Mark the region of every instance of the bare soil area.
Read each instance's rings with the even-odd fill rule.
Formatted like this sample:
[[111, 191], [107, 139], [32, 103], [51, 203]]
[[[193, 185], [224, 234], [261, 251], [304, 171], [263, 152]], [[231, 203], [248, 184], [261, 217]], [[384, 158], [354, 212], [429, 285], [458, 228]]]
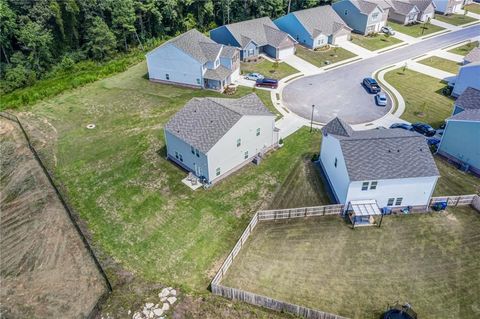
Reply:
[[35, 160], [19, 128], [12, 122], [0, 118], [0, 183], [1, 187], [0, 202], [0, 277], [1, 281], [0, 300], [0, 318], [83, 318], [89, 314], [106, 288], [105, 283], [68, 216], [41, 168]]

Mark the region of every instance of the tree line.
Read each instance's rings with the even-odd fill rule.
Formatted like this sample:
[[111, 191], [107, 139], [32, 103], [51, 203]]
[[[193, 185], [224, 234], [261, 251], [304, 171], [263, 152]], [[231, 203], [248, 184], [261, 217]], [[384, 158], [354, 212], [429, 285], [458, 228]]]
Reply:
[[86, 60], [101, 61], [108, 60], [135, 47], [142, 48], [153, 40], [177, 35], [195, 27], [204, 32], [221, 25], [258, 17], [267, 16], [275, 18], [285, 14], [289, 5], [292, 11], [331, 2], [324, 0], [0, 0], [0, 65], [1, 79], [0, 83], [1, 93], [7, 93], [19, 88], [29, 86], [50, 73], [68, 70], [77, 62]]

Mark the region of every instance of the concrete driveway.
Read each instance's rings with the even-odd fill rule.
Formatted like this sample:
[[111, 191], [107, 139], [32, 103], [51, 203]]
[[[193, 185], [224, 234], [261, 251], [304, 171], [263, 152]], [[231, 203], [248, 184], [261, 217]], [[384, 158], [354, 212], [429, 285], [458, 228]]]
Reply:
[[476, 37], [480, 32], [480, 25], [475, 25], [470, 27], [440, 35], [411, 45], [382, 53], [370, 58], [365, 59], [319, 74], [301, 78], [286, 85], [282, 92], [283, 105], [298, 115], [306, 119], [311, 119], [312, 104], [315, 104], [314, 121], [321, 123], [326, 123], [338, 115], [351, 124], [367, 123], [384, 116], [388, 111], [390, 107], [377, 107], [374, 102], [374, 95], [368, 94], [360, 83], [364, 77], [371, 76], [376, 70], [450, 45]]

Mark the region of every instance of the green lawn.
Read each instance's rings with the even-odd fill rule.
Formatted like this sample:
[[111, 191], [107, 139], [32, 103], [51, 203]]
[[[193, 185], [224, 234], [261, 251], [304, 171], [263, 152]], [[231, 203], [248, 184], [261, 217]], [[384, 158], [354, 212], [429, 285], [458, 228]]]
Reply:
[[477, 14], [480, 14], [480, 4], [474, 3], [464, 6], [464, 9]]
[[[296, 48], [296, 55], [301, 58], [310, 63], [318, 67], [323, 67], [328, 65], [334, 63], [348, 59], [357, 56], [351, 52], [340, 47], [331, 47], [325, 51], [321, 50], [316, 51], [308, 49], [302, 46], [298, 45]], [[327, 60], [329, 62], [327, 65]]]
[[442, 90], [447, 84], [437, 79], [424, 74], [407, 69], [403, 72], [401, 68], [386, 72], [385, 80], [397, 89], [404, 99], [406, 104], [406, 109], [401, 118], [412, 123], [417, 122], [424, 122], [436, 127], [440, 126], [446, 118], [450, 116], [453, 108], [453, 99], [442, 94]]
[[[178, 287], [187, 292], [205, 292], [213, 274], [256, 210], [269, 207], [273, 198], [299, 160], [319, 150], [319, 132], [309, 133], [308, 129], [303, 129], [285, 140], [285, 146], [269, 155], [259, 166], [250, 165], [208, 190], [192, 191], [180, 182], [187, 174], [165, 159], [165, 151], [163, 127], [167, 120], [192, 97], [221, 96], [211, 91], [191, 89], [153, 83], [145, 79], [146, 65], [141, 63], [118, 75], [54, 97], [23, 110], [28, 112], [21, 115], [46, 161], [65, 190], [72, 205], [86, 223], [95, 243], [104, 253], [147, 282], [154, 282]], [[252, 90], [241, 87], [235, 97], [248, 93]], [[93, 122], [97, 127], [91, 131], [84, 127]]]
[[480, 193], [480, 178], [476, 177], [472, 174], [463, 172], [443, 158], [439, 156], [435, 156], [436, 163], [441, 176], [438, 180], [434, 193], [434, 196], [461, 195]]
[[443, 58], [435, 56], [432, 56], [421, 60], [417, 62], [448, 72], [455, 74], [459, 73], [458, 72], [459, 66], [462, 64], [457, 62]]
[[223, 284], [274, 298], [352, 318], [377, 319], [388, 305], [397, 301], [410, 303], [420, 318], [447, 318], [472, 319], [480, 317], [480, 237], [477, 232], [480, 227], [480, 214], [469, 207], [449, 208], [447, 212], [437, 213], [386, 216], [383, 220], [382, 227], [366, 227], [353, 230], [338, 216], [332, 216], [271, 222], [260, 222], [244, 246], [228, 271]]
[[398, 23], [390, 21], [389, 20], [388, 25], [390, 26], [396, 31], [406, 34], [413, 37], [418, 37], [425, 36], [432, 33], [438, 32], [444, 30], [444, 28], [431, 24], [423, 24], [405, 25]]
[[[263, 59], [259, 62], [241, 62], [241, 68], [242, 74], [254, 72], [260, 73], [266, 77], [277, 79], [281, 79], [295, 73], [299, 72], [298, 70], [285, 63], [281, 62], [276, 64], [273, 62]], [[279, 65], [276, 68], [275, 65]]]
[[466, 44], [455, 48], [448, 51], [449, 52], [457, 54], [464, 56], [468, 54], [474, 48], [479, 46], [479, 41], [473, 41]]
[[387, 36], [383, 34], [378, 34], [366, 36], [356, 34], [352, 34], [352, 41], [353, 43], [372, 51], [374, 51], [388, 47], [403, 42], [396, 38], [391, 36]]
[[435, 19], [443, 22], [451, 24], [457, 26], [473, 22], [478, 21], [477, 19], [461, 14], [457, 14], [445, 15], [437, 14], [436, 16], [435, 14]]
[[265, 105], [272, 113], [276, 115], [276, 121], [284, 116], [274, 107], [271, 97], [271, 92], [267, 90], [257, 89], [255, 89], [255, 93], [262, 101]]

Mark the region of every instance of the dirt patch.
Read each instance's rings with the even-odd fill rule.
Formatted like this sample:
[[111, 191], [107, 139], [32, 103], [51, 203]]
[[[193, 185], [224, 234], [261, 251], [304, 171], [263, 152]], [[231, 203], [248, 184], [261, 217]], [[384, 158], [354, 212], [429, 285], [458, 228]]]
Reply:
[[13, 318], [80, 318], [89, 314], [106, 288], [104, 281], [90, 256], [87, 252], [79, 235], [74, 228], [49, 182], [30, 151], [19, 128], [11, 122], [0, 119], [0, 150], [1, 186], [2, 192], [0, 196], [0, 234], [2, 239], [0, 243], [0, 276], [2, 284], [0, 295], [2, 302], [0, 309], [0, 317]]

